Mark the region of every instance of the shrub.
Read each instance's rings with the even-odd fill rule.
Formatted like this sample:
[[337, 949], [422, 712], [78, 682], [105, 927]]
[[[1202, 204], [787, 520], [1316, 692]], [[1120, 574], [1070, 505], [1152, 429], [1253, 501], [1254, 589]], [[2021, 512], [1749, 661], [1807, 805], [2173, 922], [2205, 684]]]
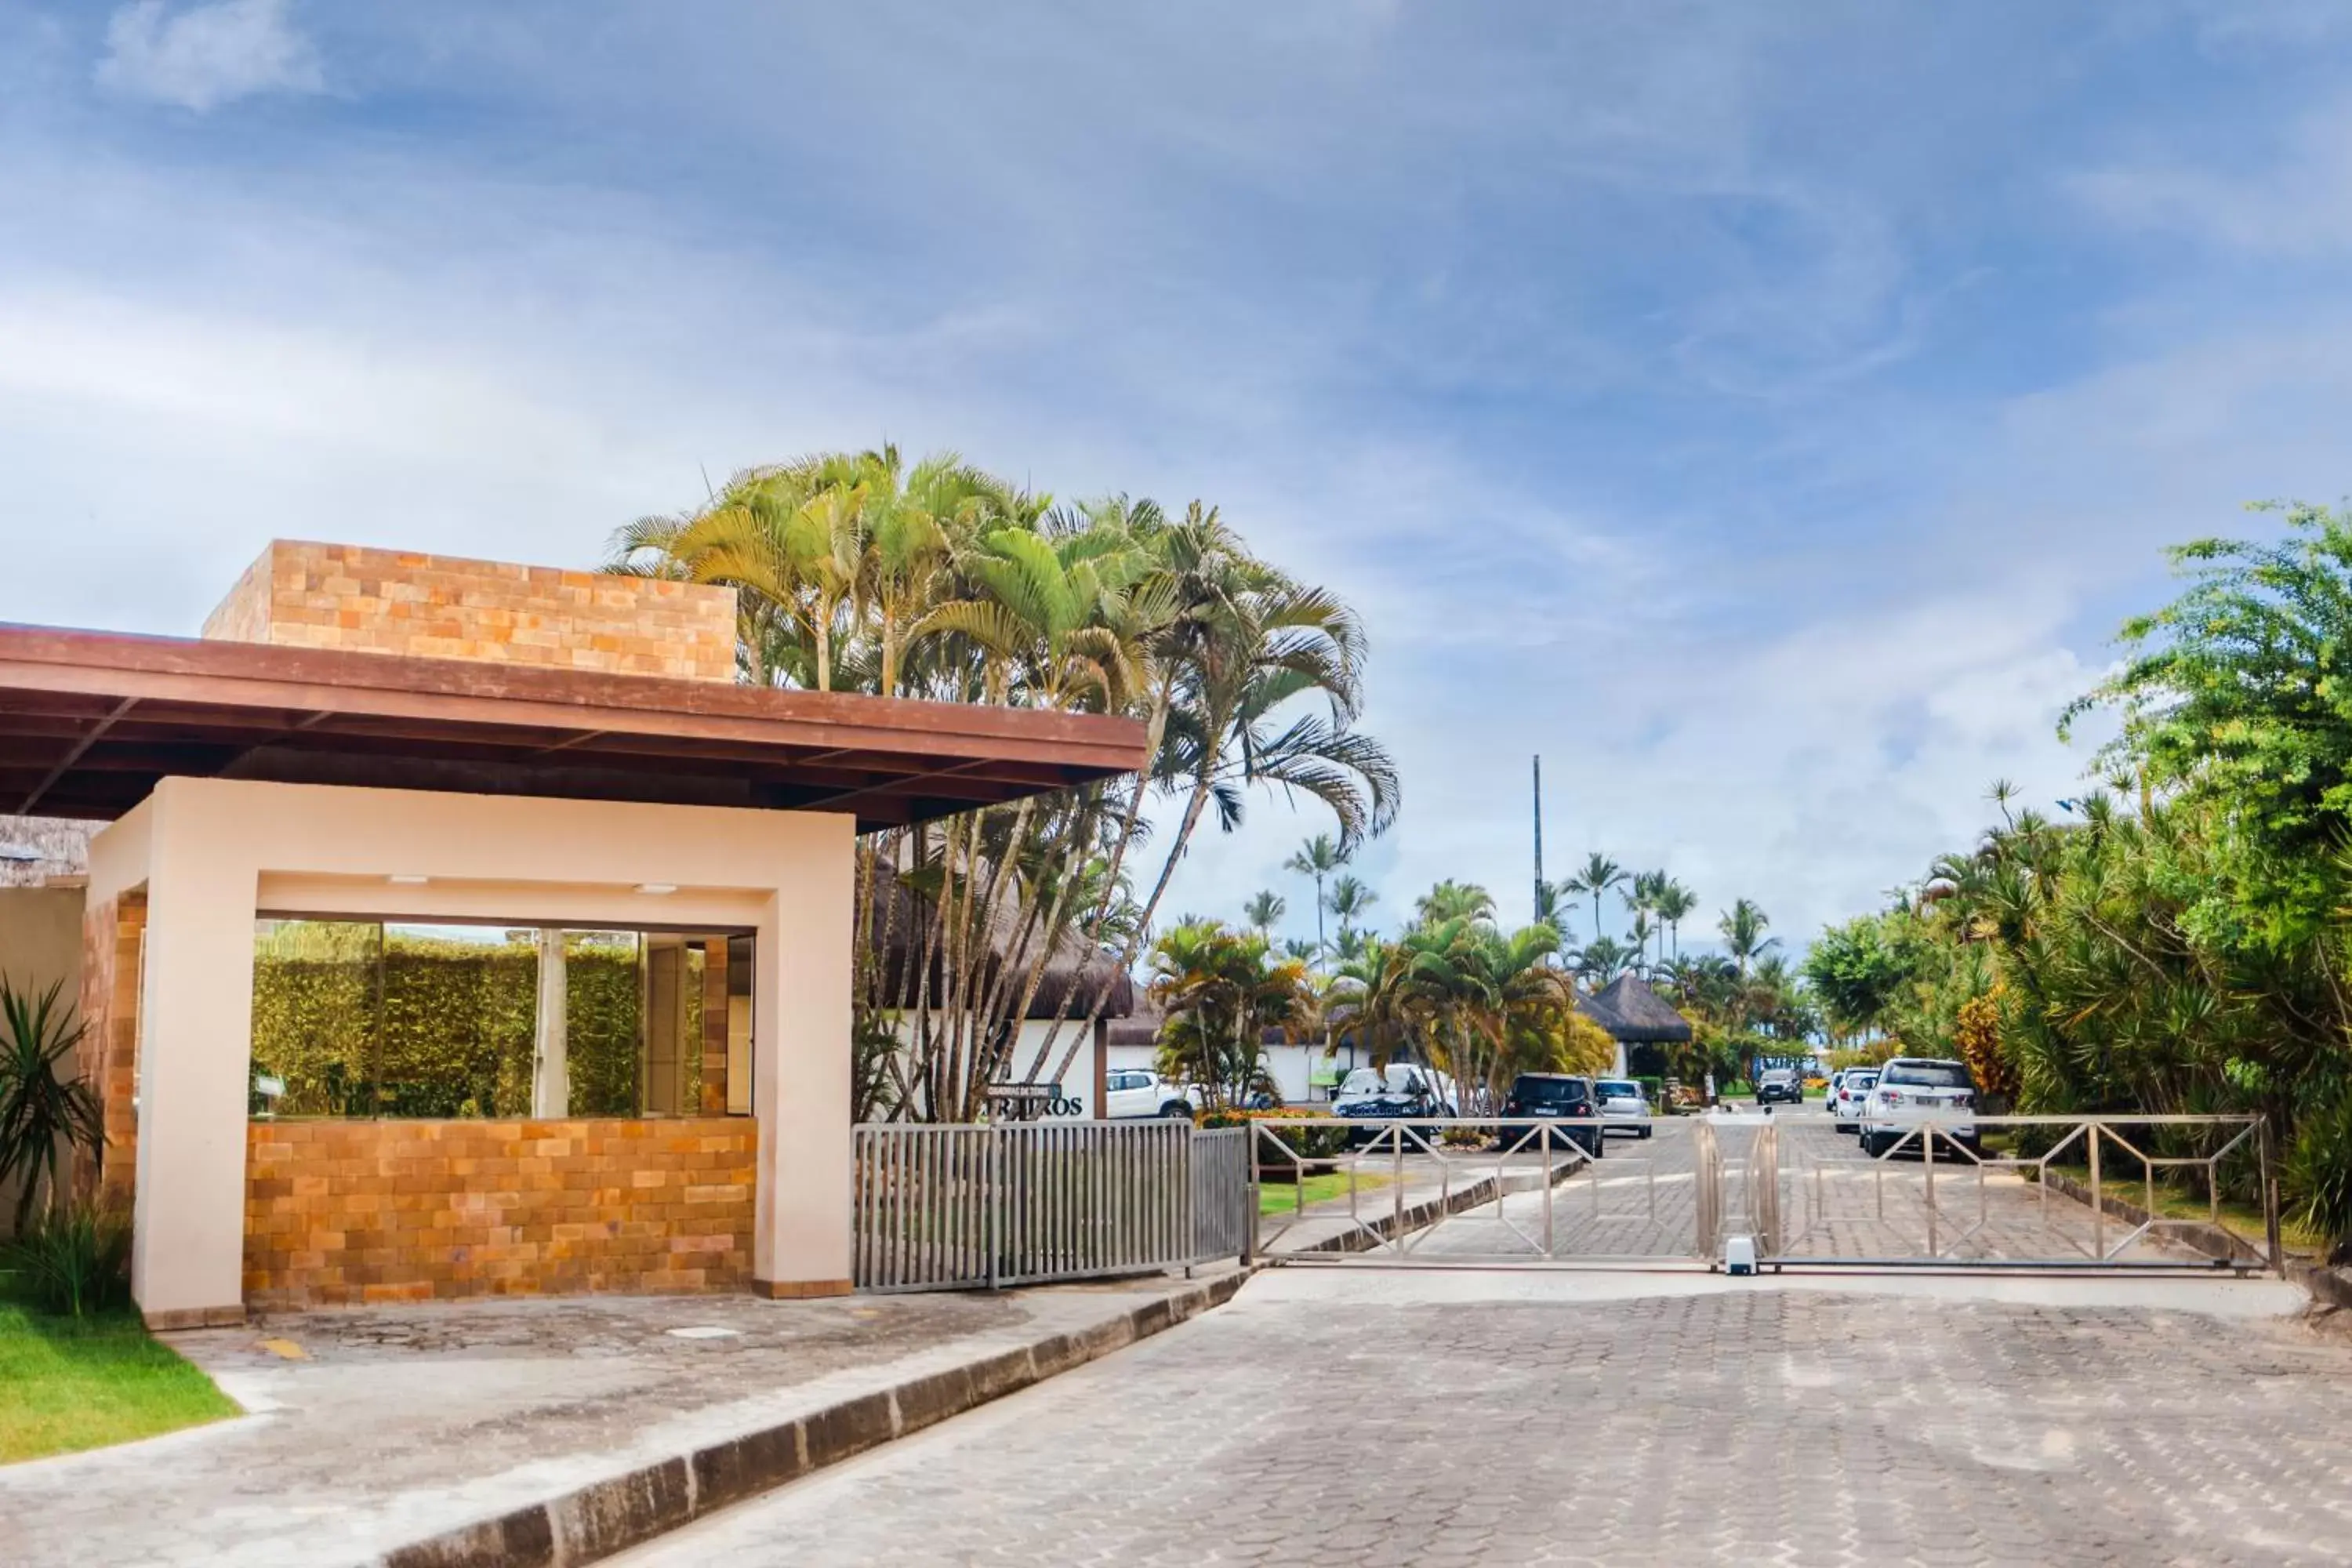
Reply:
[[[1339, 1126], [1292, 1126], [1276, 1128], [1272, 1134], [1303, 1161], [1329, 1159], [1346, 1151], [1351, 1128]], [[1220, 1110], [1202, 1114], [1197, 1124], [1204, 1129], [1245, 1127], [1258, 1121], [1285, 1122], [1312, 1112], [1277, 1109], [1264, 1110]], [[1289, 1163], [1270, 1141], [1256, 1139], [1253, 1155], [1260, 1165], [1281, 1165]]]
[[2295, 1206], [2294, 1217], [2328, 1242], [2330, 1262], [2342, 1261], [2352, 1252], [2352, 1088], [2337, 1093], [2332, 1104], [2304, 1112], [2281, 1171], [2281, 1185]]
[[38, 1218], [0, 1253], [0, 1263], [15, 1279], [18, 1289], [34, 1303], [51, 1312], [80, 1318], [129, 1306], [131, 1227], [120, 1210], [84, 1200], [57, 1206]]

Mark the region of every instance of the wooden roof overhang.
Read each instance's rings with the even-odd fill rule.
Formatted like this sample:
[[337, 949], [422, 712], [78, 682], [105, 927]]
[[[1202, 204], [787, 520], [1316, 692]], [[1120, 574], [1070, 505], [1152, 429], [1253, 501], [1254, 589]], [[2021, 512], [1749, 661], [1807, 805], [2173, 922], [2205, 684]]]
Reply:
[[182, 775], [499, 795], [855, 813], [861, 831], [924, 820], [1138, 770], [1145, 762], [1144, 726], [1126, 718], [784, 690], [672, 679], [0, 624], [0, 813], [111, 820], [142, 802], [163, 777]]

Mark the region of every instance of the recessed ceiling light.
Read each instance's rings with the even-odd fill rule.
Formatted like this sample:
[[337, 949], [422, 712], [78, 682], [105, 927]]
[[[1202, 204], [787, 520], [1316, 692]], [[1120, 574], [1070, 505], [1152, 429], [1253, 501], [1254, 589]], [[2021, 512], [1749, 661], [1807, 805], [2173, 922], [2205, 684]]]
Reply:
[[665, 883], [643, 883], [637, 885], [635, 889], [638, 893], [651, 895], [667, 895], [674, 893], [677, 890], [677, 885]]
[[427, 884], [430, 879], [428, 876], [415, 874], [394, 874], [387, 877], [387, 881], [394, 885], [410, 886], [420, 886]]

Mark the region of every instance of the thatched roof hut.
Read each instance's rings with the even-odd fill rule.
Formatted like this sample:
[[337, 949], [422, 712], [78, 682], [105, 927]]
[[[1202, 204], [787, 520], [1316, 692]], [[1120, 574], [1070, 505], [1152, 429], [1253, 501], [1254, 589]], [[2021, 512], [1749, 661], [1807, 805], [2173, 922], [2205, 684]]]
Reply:
[[1693, 1038], [1690, 1023], [1639, 976], [1629, 973], [1621, 976], [1593, 996], [1579, 998], [1579, 1009], [1608, 1031], [1621, 1045], [1685, 1043]]
[[[1086, 1018], [1099, 995], [1104, 997], [1103, 1017], [1123, 1019], [1135, 1011], [1137, 998], [1132, 978], [1118, 965], [1116, 955], [1103, 952], [1075, 931], [1066, 931], [1045, 963], [1038, 989], [1025, 1015], [1028, 1019]], [[881, 994], [894, 998], [915, 994], [901, 978], [921, 942], [920, 922], [929, 917], [912, 893], [895, 878], [877, 878], [873, 885], [878, 895], [866, 939], [885, 966], [886, 984]], [[1008, 987], [1021, 984], [1036, 953], [1034, 946], [1016, 953], [1021, 939], [1017, 914], [1008, 899], [997, 909], [990, 945], [993, 962], [1013, 962], [1021, 971], [1006, 980]], [[940, 963], [934, 954], [926, 979], [935, 1004], [943, 999]], [[1076, 992], [1065, 1013], [1063, 1001], [1075, 985]]]
[[89, 841], [97, 823], [27, 816], [0, 816], [0, 886], [35, 887], [59, 879], [87, 875]]

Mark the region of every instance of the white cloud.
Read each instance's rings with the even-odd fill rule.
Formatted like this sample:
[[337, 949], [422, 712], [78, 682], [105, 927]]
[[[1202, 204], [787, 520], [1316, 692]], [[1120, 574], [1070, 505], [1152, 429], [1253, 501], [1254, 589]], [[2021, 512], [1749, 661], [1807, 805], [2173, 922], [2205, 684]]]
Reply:
[[108, 51], [96, 68], [96, 80], [111, 90], [203, 112], [240, 99], [268, 92], [317, 93], [326, 89], [317, 51], [289, 22], [289, 0], [221, 0], [170, 14], [163, 0], [138, 0], [114, 13], [108, 26]]

